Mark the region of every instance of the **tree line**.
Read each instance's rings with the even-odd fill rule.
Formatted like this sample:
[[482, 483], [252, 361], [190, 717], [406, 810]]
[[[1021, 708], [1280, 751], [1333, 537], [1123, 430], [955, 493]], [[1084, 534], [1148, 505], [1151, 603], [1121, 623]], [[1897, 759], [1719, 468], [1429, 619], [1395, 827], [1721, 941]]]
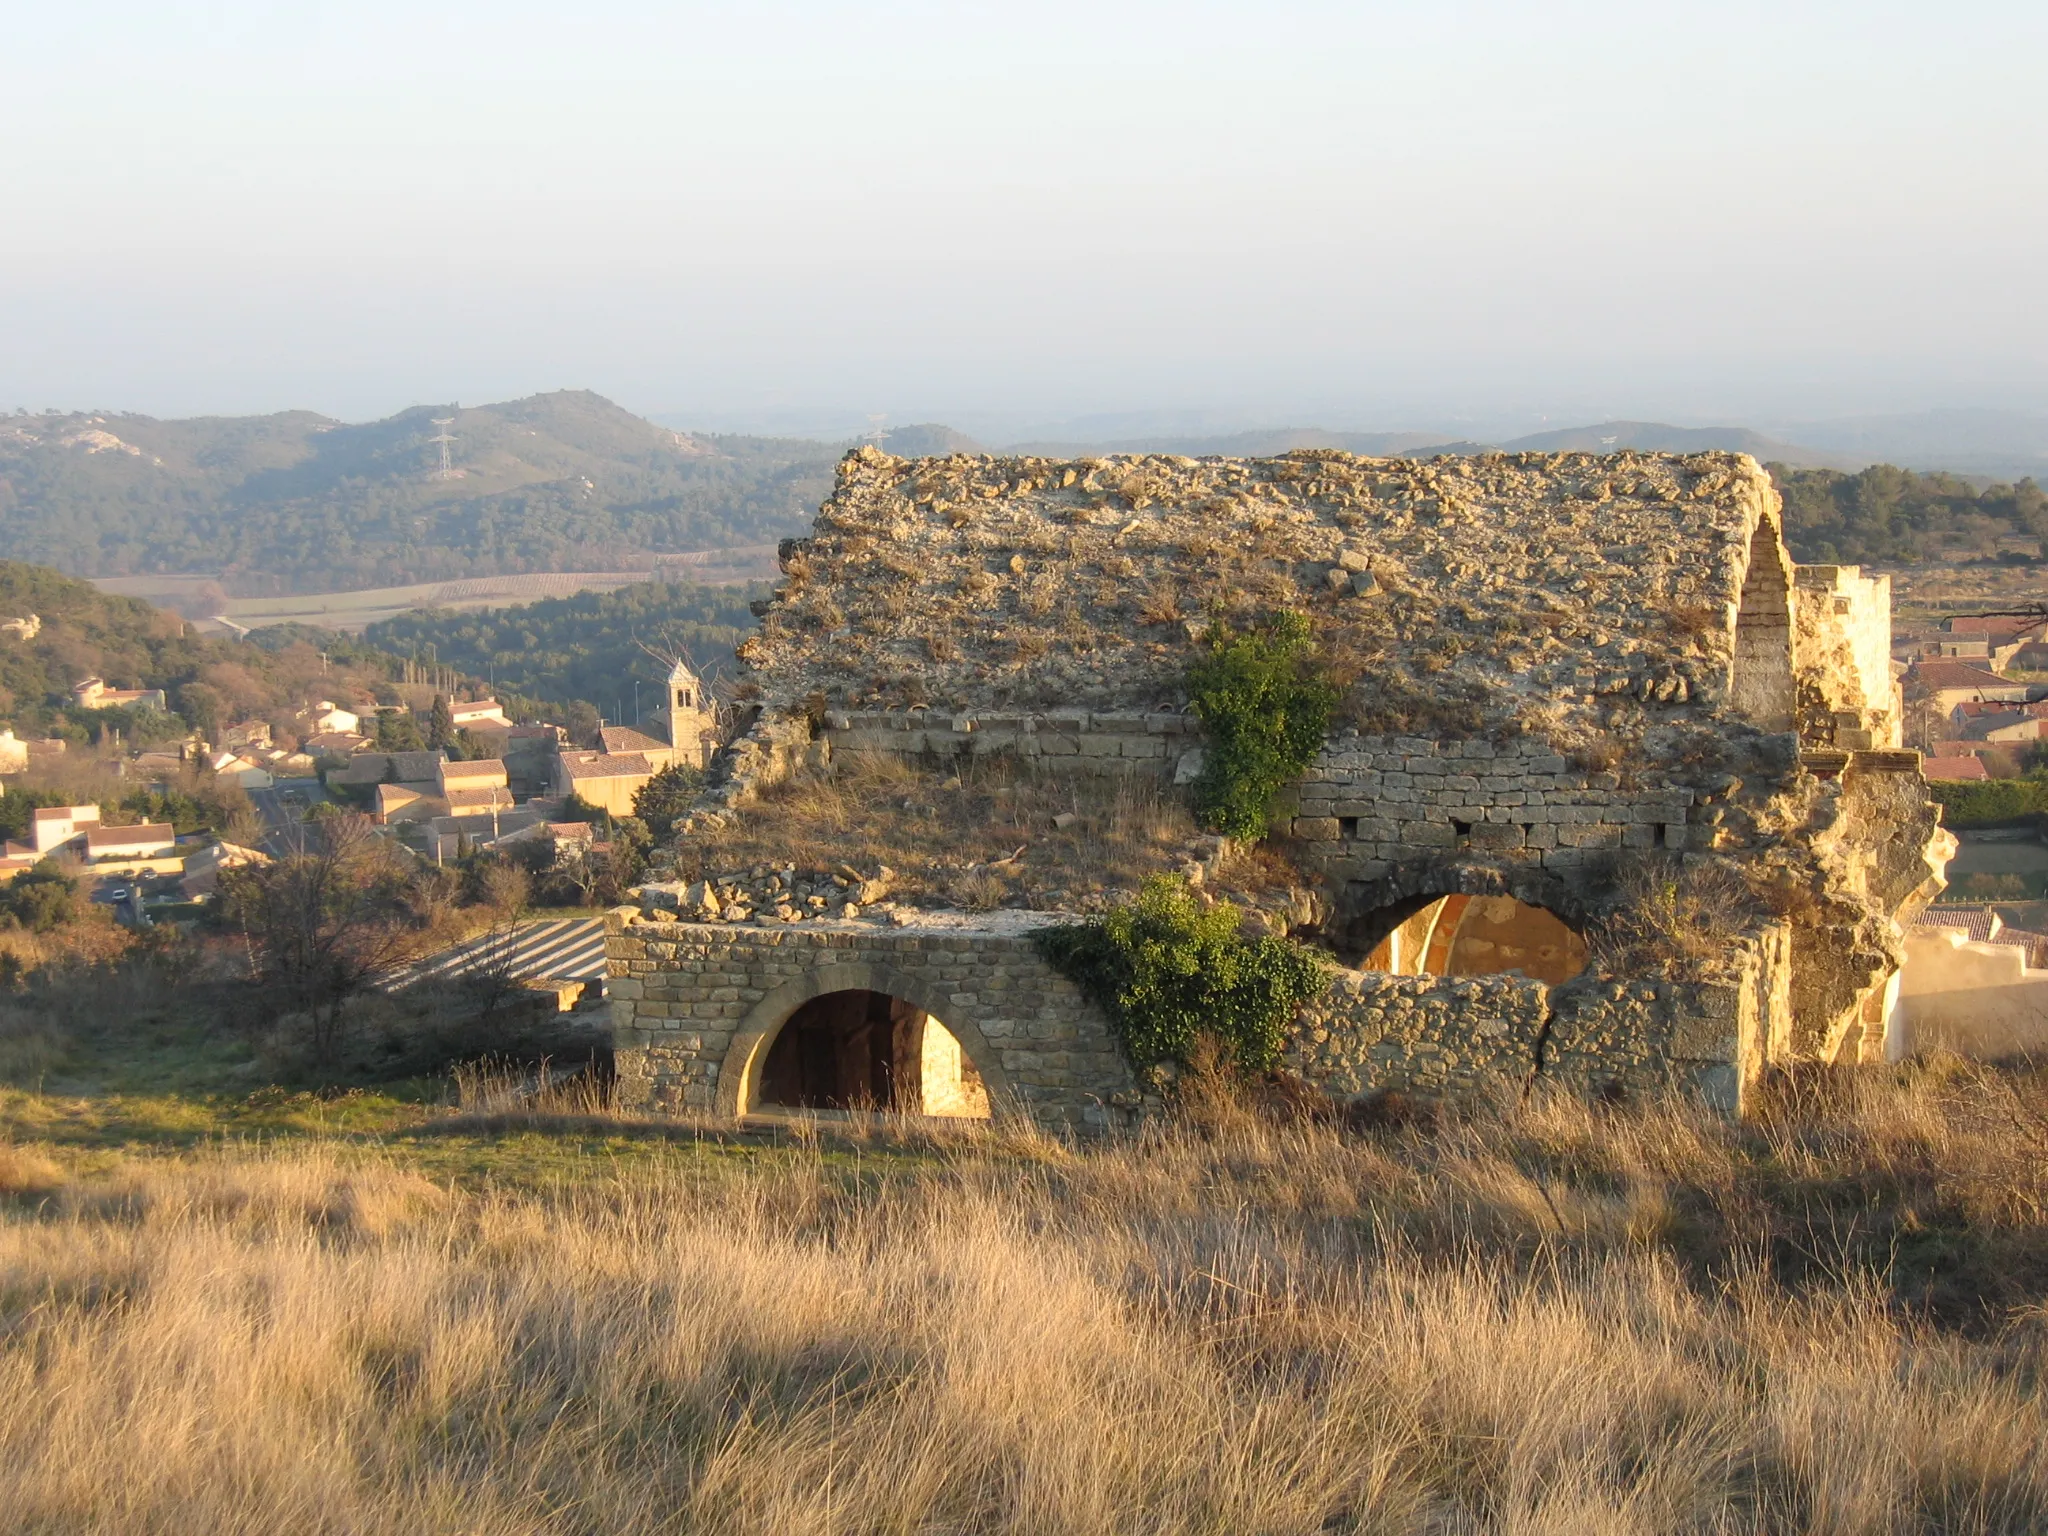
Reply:
[[1785, 535], [1795, 557], [1802, 562], [1912, 564], [1932, 559], [1996, 557], [2004, 539], [2038, 539], [2048, 534], [2048, 497], [2031, 477], [2014, 484], [1986, 484], [1945, 472], [1918, 473], [1889, 465], [1874, 465], [1852, 474], [1824, 469], [1798, 469], [1775, 463], [1767, 466], [1785, 502]]

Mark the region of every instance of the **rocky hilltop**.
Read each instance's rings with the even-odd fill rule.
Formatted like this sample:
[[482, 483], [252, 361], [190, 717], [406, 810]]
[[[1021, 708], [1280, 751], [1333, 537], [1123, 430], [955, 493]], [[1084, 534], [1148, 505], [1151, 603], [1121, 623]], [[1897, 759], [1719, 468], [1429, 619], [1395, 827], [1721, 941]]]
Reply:
[[1714, 706], [1725, 684], [1749, 533], [1776, 498], [1760, 467], [1745, 455], [1488, 455], [1417, 462], [1309, 449], [1266, 461], [1145, 456], [1070, 461], [964, 456], [908, 462], [868, 448], [847, 456], [811, 537], [785, 547], [786, 584], [741, 654], [776, 701], [818, 694], [835, 707], [1140, 708], [1170, 703], [1191, 647], [1208, 626], [1283, 607], [1309, 610], [1329, 661], [1391, 728], [1418, 711], [1451, 709], [1475, 725], [1537, 706], [1571, 712], [1617, 696], [1637, 704]]

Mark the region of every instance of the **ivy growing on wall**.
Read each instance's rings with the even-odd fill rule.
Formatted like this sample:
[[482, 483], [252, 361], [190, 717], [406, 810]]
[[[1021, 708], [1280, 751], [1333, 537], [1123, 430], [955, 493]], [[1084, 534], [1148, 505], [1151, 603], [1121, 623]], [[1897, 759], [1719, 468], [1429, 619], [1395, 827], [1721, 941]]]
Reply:
[[1219, 623], [1210, 631], [1206, 652], [1188, 668], [1186, 682], [1192, 704], [1207, 733], [1203, 767], [1195, 787], [1198, 814], [1210, 829], [1242, 840], [1258, 840], [1268, 832], [1279, 791], [1302, 774], [1322, 745], [1339, 692], [1318, 671], [1307, 619], [1296, 613], [1280, 611], [1247, 632], [1232, 632]]
[[1237, 1064], [1249, 1071], [1266, 1071], [1276, 1064], [1296, 1009], [1327, 986], [1327, 963], [1310, 948], [1288, 939], [1243, 936], [1238, 909], [1225, 901], [1206, 908], [1181, 878], [1161, 875], [1147, 881], [1137, 900], [1096, 919], [1039, 930], [1035, 940], [1043, 954], [1108, 1013], [1127, 1055], [1139, 1070], [1167, 1061], [1186, 1062], [1199, 1035], [1209, 1032], [1225, 1042]]

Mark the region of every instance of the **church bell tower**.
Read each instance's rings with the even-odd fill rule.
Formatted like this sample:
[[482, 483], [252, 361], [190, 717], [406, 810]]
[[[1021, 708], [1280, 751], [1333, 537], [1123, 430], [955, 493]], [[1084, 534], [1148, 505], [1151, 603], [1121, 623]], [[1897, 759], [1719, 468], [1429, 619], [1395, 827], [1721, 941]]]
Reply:
[[676, 659], [667, 678], [666, 701], [656, 721], [664, 730], [678, 763], [699, 768], [707, 767], [715, 742], [715, 720], [712, 704], [701, 681], [681, 659]]

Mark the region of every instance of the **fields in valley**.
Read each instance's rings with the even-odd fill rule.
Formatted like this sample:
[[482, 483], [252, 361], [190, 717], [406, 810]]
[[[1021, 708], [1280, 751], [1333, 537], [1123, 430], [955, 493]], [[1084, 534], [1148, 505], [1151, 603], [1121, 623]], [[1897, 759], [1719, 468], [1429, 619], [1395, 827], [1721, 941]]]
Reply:
[[[651, 569], [625, 572], [569, 572], [498, 576], [353, 591], [266, 597], [229, 597], [219, 611], [235, 624], [247, 628], [293, 622], [351, 632], [399, 614], [423, 608], [463, 610], [491, 608], [590, 591], [606, 592], [654, 579], [683, 580], [709, 585], [734, 585], [767, 578], [776, 572], [773, 544], [663, 558]], [[201, 629], [222, 630], [191, 610], [205, 589], [219, 585], [218, 577], [188, 574], [95, 578], [93, 584], [108, 593], [136, 597], [192, 614]]]

